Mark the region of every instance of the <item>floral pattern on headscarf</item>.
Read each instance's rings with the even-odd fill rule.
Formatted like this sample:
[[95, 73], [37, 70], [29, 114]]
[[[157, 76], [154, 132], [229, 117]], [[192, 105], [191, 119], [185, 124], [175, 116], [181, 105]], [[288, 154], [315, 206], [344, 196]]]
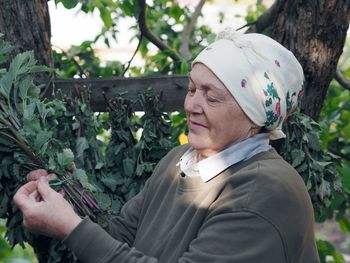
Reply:
[[266, 73], [265, 71], [264, 76], [267, 81], [266, 89], [263, 90], [265, 96], [266, 96], [264, 104], [265, 109], [266, 117], [265, 127], [268, 128], [274, 126], [276, 122], [280, 123], [282, 121], [281, 112], [281, 99], [275, 87], [273, 82], [271, 81], [267, 72]]

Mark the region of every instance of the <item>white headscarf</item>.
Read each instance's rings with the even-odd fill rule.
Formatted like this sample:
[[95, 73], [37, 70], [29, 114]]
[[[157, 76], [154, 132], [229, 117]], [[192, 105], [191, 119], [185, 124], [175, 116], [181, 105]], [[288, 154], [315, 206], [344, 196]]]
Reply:
[[261, 127], [265, 127], [270, 133], [270, 139], [275, 139], [284, 138], [285, 134], [281, 131], [283, 120], [287, 117], [297, 108], [297, 99], [301, 95], [304, 77], [302, 67], [292, 53], [276, 41], [264, 35], [253, 33], [245, 34], [239, 33], [230, 27], [218, 34], [216, 41], [203, 50], [192, 63], [192, 67], [195, 63], [202, 63], [210, 69], [223, 83], [231, 93], [247, 116], [257, 125]]

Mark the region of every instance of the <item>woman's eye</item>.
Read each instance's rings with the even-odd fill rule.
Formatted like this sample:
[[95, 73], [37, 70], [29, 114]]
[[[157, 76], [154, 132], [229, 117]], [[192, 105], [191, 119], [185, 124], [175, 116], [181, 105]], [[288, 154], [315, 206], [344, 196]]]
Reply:
[[207, 98], [208, 102], [213, 103], [217, 102], [219, 101], [215, 98], [210, 96], [207, 96]]
[[191, 87], [189, 87], [188, 90], [188, 94], [193, 95], [195, 92], [195, 88]]

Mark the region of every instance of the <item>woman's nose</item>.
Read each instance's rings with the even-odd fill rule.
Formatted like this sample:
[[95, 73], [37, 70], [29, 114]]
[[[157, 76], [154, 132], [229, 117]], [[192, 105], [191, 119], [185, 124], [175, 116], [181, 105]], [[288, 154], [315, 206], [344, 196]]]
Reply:
[[195, 94], [189, 95], [189, 93], [186, 97], [184, 105], [184, 108], [186, 112], [195, 113], [202, 113], [203, 111], [202, 104], [202, 100], [200, 92], [197, 91], [193, 93]]

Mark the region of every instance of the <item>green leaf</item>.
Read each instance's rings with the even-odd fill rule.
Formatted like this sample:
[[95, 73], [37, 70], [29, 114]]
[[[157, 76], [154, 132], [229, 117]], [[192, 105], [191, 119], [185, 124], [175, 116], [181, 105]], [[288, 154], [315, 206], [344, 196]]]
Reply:
[[140, 6], [139, 1], [134, 1], [133, 6], [133, 11], [132, 9], [133, 15], [136, 19], [138, 19], [140, 14], [141, 10]]
[[181, 62], [181, 66], [180, 70], [182, 74], [184, 74], [188, 73], [189, 69], [189, 65], [188, 65], [187, 61], [183, 61]]
[[65, 8], [70, 9], [74, 8], [77, 5], [79, 1], [77, 0], [61, 0], [58, 2], [61, 2], [64, 6]]
[[31, 68], [35, 65], [36, 61], [34, 57], [34, 52], [32, 51], [28, 51], [21, 53], [17, 54], [13, 60], [12, 61], [9, 68], [9, 73], [11, 73], [14, 75], [28, 74]]
[[98, 193], [97, 198], [98, 202], [104, 210], [105, 209], [110, 209], [112, 205], [112, 200], [108, 194], [104, 193]]
[[116, 175], [108, 175], [110, 176], [105, 176], [101, 178], [102, 183], [107, 187], [113, 192], [115, 191], [118, 184], [120, 184], [119, 185], [123, 183], [123, 179], [121, 183], [117, 181], [121, 180], [120, 179], [120, 175], [118, 179]]
[[312, 164], [312, 168], [319, 172], [325, 173], [326, 171], [325, 172], [325, 167], [329, 166], [329, 165], [334, 163], [330, 162], [326, 162], [318, 161], [314, 161]]
[[129, 158], [125, 158], [123, 161], [123, 170], [126, 176], [128, 177], [132, 176], [132, 175], [134, 172], [135, 161], [134, 160]]
[[87, 139], [84, 137], [79, 137], [76, 141], [76, 148], [77, 158], [79, 158], [83, 157], [84, 151], [88, 149], [89, 147], [89, 145]]
[[72, 130], [76, 130], [80, 128], [80, 123], [78, 122], [74, 122], [72, 125]]
[[74, 160], [74, 155], [71, 149], [62, 149], [64, 150], [60, 153], [57, 153], [57, 161], [60, 166], [65, 169], [69, 169], [72, 165]]
[[110, 28], [112, 26], [112, 22], [113, 22], [111, 17], [111, 13], [103, 7], [99, 9], [100, 13], [100, 16], [106, 28]]
[[350, 223], [348, 219], [344, 217], [342, 217], [337, 220], [340, 227], [340, 230], [344, 233], [348, 233], [350, 230]]
[[53, 69], [43, 65], [36, 65], [32, 67], [31, 67], [29, 71], [29, 73], [33, 73], [46, 72], [52, 72], [55, 70]]
[[321, 200], [325, 199], [324, 198], [329, 196], [331, 192], [330, 183], [322, 179], [321, 181], [321, 185], [320, 186], [318, 195], [319, 195]]
[[33, 77], [29, 75], [28, 75], [23, 78], [22, 78], [20, 83], [19, 84], [19, 95], [22, 101], [24, 101], [26, 100], [28, 95], [28, 91], [32, 85]]
[[177, 4], [173, 4], [170, 8], [169, 11], [169, 15], [175, 19], [178, 24], [180, 22], [180, 18], [183, 13], [184, 13], [182, 8], [180, 8]]
[[343, 257], [340, 253], [336, 251], [334, 246], [328, 241], [322, 240], [317, 240], [317, 247], [321, 261], [322, 262], [329, 262], [327, 261], [326, 261], [326, 257], [330, 256], [331, 257], [334, 259], [334, 263], [342, 263], [344, 262], [344, 258]]
[[98, 170], [102, 168], [102, 166], [103, 168], [105, 164], [103, 162], [99, 162], [95, 165], [95, 169]]
[[55, 171], [57, 169], [57, 165], [55, 160], [51, 157], [50, 156], [48, 163], [48, 170]]
[[121, 150], [125, 148], [125, 144], [123, 143], [120, 144], [114, 148], [114, 153], [113, 151], [114, 155], [118, 155], [121, 151]]
[[293, 149], [291, 153], [292, 159], [292, 165], [293, 167], [297, 167], [299, 165], [304, 161], [305, 157], [305, 153], [299, 149]]
[[[29, 104], [24, 107], [23, 114], [24, 115], [23, 118], [26, 119], [30, 119], [28, 118], [32, 119], [36, 106], [36, 104], [35, 103], [31, 103]], [[26, 95], [25, 96], [26, 98]]]
[[214, 42], [216, 38], [216, 34], [212, 33], [210, 33], [207, 37], [209, 45], [210, 44]]
[[5, 100], [9, 100], [10, 96], [10, 94], [12, 87], [14, 76], [14, 74], [9, 72], [7, 72], [0, 80], [0, 95], [2, 95]]
[[81, 183], [84, 188], [90, 191], [95, 192], [96, 192], [96, 188], [91, 184], [89, 182], [88, 177], [85, 171], [81, 169], [76, 169], [72, 174], [72, 178], [76, 179]]
[[138, 176], [142, 175], [145, 169], [144, 165], [142, 164], [138, 164], [136, 169], [135, 174]]
[[304, 126], [309, 130], [313, 130], [312, 129], [310, 118], [303, 118], [302, 117], [301, 122], [303, 125]]
[[11, 200], [5, 192], [3, 192], [3, 196], [2, 194], [0, 201], [1, 199], [0, 204], [0, 218], [3, 218], [7, 211], [8, 207], [9, 204]]
[[52, 137], [52, 130], [51, 132], [43, 130], [42, 129], [36, 136], [34, 143], [35, 150], [39, 152], [45, 143], [47, 143]]
[[[15, 48], [10, 44], [7, 42], [0, 40], [0, 64], [5, 63], [3, 62], [7, 61], [7, 56], [5, 56]], [[1, 39], [1, 35], [0, 37]]]
[[307, 135], [306, 133], [308, 140], [308, 146], [312, 149], [318, 151], [322, 150], [321, 149], [321, 142], [319, 136], [318, 136], [314, 133], [308, 133]]
[[0, 137], [0, 144], [1, 144], [5, 145], [9, 147], [13, 147], [14, 145], [14, 143], [6, 137]]
[[121, 9], [123, 10], [125, 15], [128, 16], [133, 16], [133, 8], [134, 4], [129, 1], [131, 0], [123, 0], [121, 4], [120, 5]]
[[19, 131], [23, 134], [27, 134], [31, 135], [31, 136], [36, 134], [41, 131], [41, 127], [40, 122], [38, 118], [33, 118], [33, 116], [32, 116], [23, 120], [23, 128]]

